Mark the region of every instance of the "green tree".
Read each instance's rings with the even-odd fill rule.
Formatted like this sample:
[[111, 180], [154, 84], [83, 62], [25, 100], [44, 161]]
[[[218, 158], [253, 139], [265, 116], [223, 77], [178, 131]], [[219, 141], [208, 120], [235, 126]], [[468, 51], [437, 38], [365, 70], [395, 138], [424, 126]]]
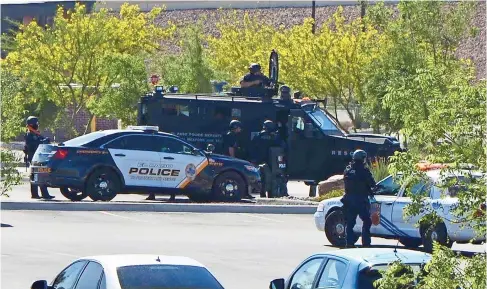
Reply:
[[[42, 27], [33, 22], [26, 26], [22, 25], [12, 42], [12, 46], [6, 60], [12, 68], [12, 72], [25, 84], [27, 93], [35, 93], [30, 100], [34, 103], [39, 97], [53, 102], [56, 106], [70, 109], [70, 114], [66, 120], [72, 128], [75, 117], [82, 110], [87, 110], [93, 117], [97, 112], [106, 115], [112, 105], [109, 101], [103, 101], [104, 97], [114, 98], [112, 94], [122, 97], [134, 98], [126, 92], [132, 91], [136, 87], [141, 87], [139, 83], [143, 72], [140, 68], [140, 61], [125, 61], [131, 57], [135, 57], [144, 53], [152, 53], [159, 47], [159, 40], [170, 36], [175, 27], [171, 25], [166, 29], [158, 27], [153, 21], [162, 9], [154, 9], [148, 13], [141, 13], [138, 6], [125, 4], [121, 8], [119, 15], [111, 14], [107, 8], [88, 14], [83, 4], [77, 4], [74, 9], [66, 12], [60, 6], [55, 17], [53, 27]], [[119, 109], [113, 112], [118, 118], [131, 119], [126, 114], [127, 110]], [[111, 92], [113, 85], [122, 83], [128, 88], [121, 89], [125, 92]], [[120, 65], [129, 73], [121, 73]], [[118, 103], [125, 103], [131, 100], [122, 100]], [[87, 122], [85, 132], [90, 128]], [[135, 95], [139, 96], [143, 90]]]
[[213, 69], [209, 66], [207, 54], [204, 49], [204, 35], [202, 31], [201, 23], [197, 23], [186, 27], [181, 27], [177, 34], [177, 38], [181, 39], [179, 42], [180, 53], [160, 53], [156, 58], [151, 61], [150, 70], [161, 75], [162, 83], [167, 86], [172, 85], [178, 86], [180, 92], [189, 93], [206, 93], [212, 91], [211, 81], [216, 75]]

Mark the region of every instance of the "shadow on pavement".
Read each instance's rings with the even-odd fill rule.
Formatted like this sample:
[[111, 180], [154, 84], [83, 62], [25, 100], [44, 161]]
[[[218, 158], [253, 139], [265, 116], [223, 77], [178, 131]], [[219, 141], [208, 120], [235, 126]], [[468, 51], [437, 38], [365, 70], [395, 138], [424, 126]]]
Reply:
[[[364, 247], [361, 245], [355, 245], [355, 248], [388, 248], [392, 249], [396, 248], [401, 249], [406, 249], [414, 251], [423, 252], [424, 252], [423, 248], [422, 247], [416, 248], [409, 248], [402, 245], [395, 246], [393, 245], [372, 245], [368, 247]], [[453, 250], [454, 252], [466, 257], [472, 257], [476, 254], [485, 254], [485, 252], [475, 252], [460, 250]], [[323, 245], [326, 247], [338, 249], [345, 249], [345, 247], [337, 247], [330, 245]]]
[[1, 223], [1, 227], [3, 228], [4, 227], [14, 227], [12, 225], [8, 224]]

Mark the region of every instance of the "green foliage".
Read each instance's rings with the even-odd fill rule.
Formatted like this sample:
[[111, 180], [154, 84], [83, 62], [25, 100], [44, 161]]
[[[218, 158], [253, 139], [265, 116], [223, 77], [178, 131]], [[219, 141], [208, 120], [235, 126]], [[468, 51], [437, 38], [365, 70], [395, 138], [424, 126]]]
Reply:
[[212, 86], [210, 82], [215, 75], [214, 71], [209, 66], [206, 54], [203, 47], [204, 35], [202, 31], [201, 23], [197, 23], [180, 29], [177, 34], [181, 40], [179, 44], [181, 50], [181, 54], [167, 54], [157, 55], [157, 58], [153, 60], [149, 69], [161, 75], [162, 84], [167, 86], [174, 85], [178, 86], [180, 92], [189, 93], [203, 93], [212, 91]]
[[0, 159], [1, 163], [0, 172], [0, 196], [8, 196], [8, 192], [12, 189], [12, 187], [21, 183], [22, 177], [20, 173], [16, 167], [17, 163], [21, 162], [21, 159], [14, 152], [4, 149], [0, 149]]
[[11, 140], [18, 136], [22, 132], [24, 131], [24, 104], [21, 92], [22, 90], [20, 80], [11, 73], [7, 66], [2, 63], [0, 80], [1, 98], [0, 104], [1, 116], [0, 136], [2, 141], [6, 142]]
[[320, 202], [324, 200], [337, 197], [341, 197], [344, 195], [344, 191], [340, 189], [336, 189], [331, 191], [326, 194], [319, 196], [313, 199], [313, 201]]
[[377, 182], [385, 178], [390, 175], [388, 164], [387, 160], [383, 158], [379, 158], [373, 162], [370, 168], [370, 169], [375, 180]]
[[[136, 92], [138, 97], [142, 93], [140, 81], [146, 75], [136, 57], [144, 53], [151, 53], [158, 47], [160, 39], [169, 37], [175, 26], [164, 29], [155, 25], [154, 19], [162, 9], [155, 9], [148, 13], [141, 13], [139, 6], [124, 4], [121, 8], [119, 15], [111, 14], [106, 8], [88, 14], [84, 5], [78, 3], [73, 10], [65, 11], [60, 6], [54, 19], [54, 27], [42, 27], [33, 21], [28, 26], [21, 25], [12, 43], [12, 49], [5, 60], [12, 69], [13, 74], [21, 80], [26, 89], [26, 103], [37, 103], [40, 99], [50, 101], [58, 107], [70, 109], [69, 118], [63, 119], [71, 128], [77, 114], [86, 109], [93, 115], [97, 113], [114, 116], [127, 120], [132, 119], [133, 112], [116, 106], [112, 112], [112, 101], [104, 100], [105, 96], [111, 100], [116, 97], [125, 98], [117, 101], [122, 105], [133, 102], [130, 93]], [[112, 85], [124, 83], [120, 92], [112, 92]]]
[[376, 281], [374, 285], [378, 289], [411, 289], [415, 288], [415, 282], [417, 278], [416, 274], [414, 272], [410, 266], [403, 264], [399, 261], [394, 261], [396, 262], [391, 263], [387, 271], [382, 273], [382, 278]]

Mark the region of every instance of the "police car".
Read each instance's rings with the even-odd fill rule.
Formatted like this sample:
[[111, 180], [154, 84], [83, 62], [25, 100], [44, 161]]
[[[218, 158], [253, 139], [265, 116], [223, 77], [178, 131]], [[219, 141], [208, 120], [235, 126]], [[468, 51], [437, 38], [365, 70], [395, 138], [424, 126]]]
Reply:
[[[391, 175], [377, 183], [377, 189], [374, 193], [375, 202], [371, 202], [371, 217], [372, 221], [371, 236], [397, 239], [404, 245], [408, 247], [419, 247], [422, 243], [426, 251], [432, 251], [433, 241], [450, 246], [453, 242], [464, 243], [471, 241], [478, 242], [485, 241], [485, 236], [479, 238], [472, 228], [466, 224], [458, 222], [453, 214], [452, 210], [459, 201], [456, 197], [457, 187], [444, 188], [445, 181], [454, 178], [462, 182], [468, 173], [472, 173], [474, 178], [482, 178], [481, 174], [461, 170], [450, 173], [442, 173], [440, 168], [426, 171], [427, 179], [416, 184], [406, 182], [403, 186], [398, 185], [397, 179], [400, 175], [395, 177]], [[325, 200], [320, 203], [314, 215], [315, 224], [318, 230], [324, 231], [328, 240], [335, 246], [345, 246], [345, 221], [340, 197]], [[404, 208], [411, 203], [411, 196], [419, 194], [426, 197], [427, 204], [442, 218], [442, 222], [434, 226], [423, 225], [418, 227], [416, 224], [422, 216], [416, 216], [409, 218], [404, 216]], [[358, 217], [354, 231], [357, 235], [355, 240], [358, 240], [362, 226], [362, 221]], [[480, 214], [485, 211], [485, 205], [478, 209]]]
[[59, 188], [64, 196], [73, 201], [78, 201], [88, 197], [95, 201], [110, 201], [119, 193], [135, 193], [183, 194], [195, 201], [217, 200], [224, 201], [237, 201], [251, 193], [260, 193], [261, 181], [258, 169], [249, 162], [201, 150], [171, 134], [159, 132], [157, 126], [136, 126], [121, 130], [113, 130], [99, 131], [78, 137], [57, 145], [48, 144], [40, 145], [32, 160], [31, 183]]

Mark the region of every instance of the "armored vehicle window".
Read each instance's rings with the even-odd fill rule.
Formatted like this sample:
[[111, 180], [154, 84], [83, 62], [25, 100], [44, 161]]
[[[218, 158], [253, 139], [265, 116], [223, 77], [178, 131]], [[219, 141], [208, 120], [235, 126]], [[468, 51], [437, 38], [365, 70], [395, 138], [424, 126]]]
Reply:
[[219, 118], [227, 118], [231, 117], [232, 111], [231, 112], [231, 108], [228, 107], [216, 106], [214, 112], [214, 117]]
[[170, 153], [183, 154], [193, 154], [194, 148], [176, 139], [167, 137], [158, 137], [154, 140], [154, 144], [156, 147], [158, 152]]
[[154, 136], [142, 135], [128, 135], [116, 139], [110, 142], [105, 145], [106, 148], [121, 149], [132, 150], [151, 151], [155, 150], [153, 143]]
[[188, 106], [181, 105], [167, 104], [162, 104], [162, 112], [164, 115], [181, 116], [190, 116], [190, 111]]

